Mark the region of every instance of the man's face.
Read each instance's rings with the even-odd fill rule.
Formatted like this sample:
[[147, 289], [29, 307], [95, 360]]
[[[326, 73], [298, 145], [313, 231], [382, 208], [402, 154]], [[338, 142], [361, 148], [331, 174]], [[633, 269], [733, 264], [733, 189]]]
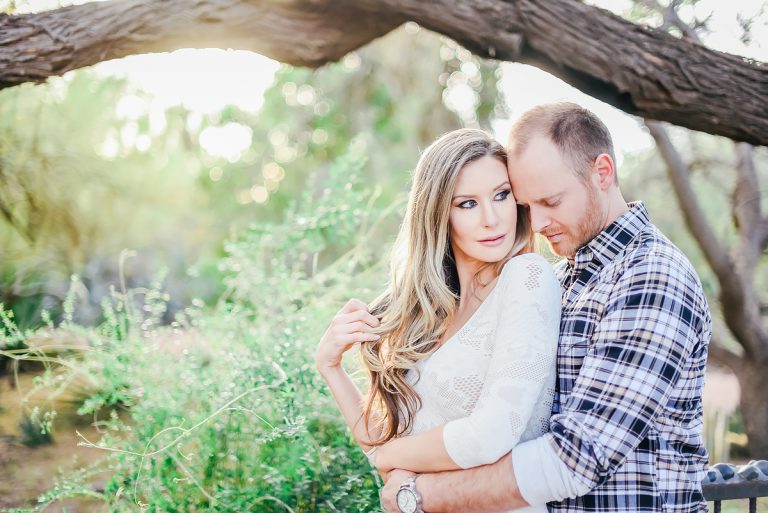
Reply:
[[574, 172], [555, 144], [545, 136], [535, 136], [524, 151], [519, 156], [509, 155], [508, 169], [514, 195], [518, 203], [528, 207], [533, 230], [547, 238], [553, 252], [558, 255], [572, 258], [578, 249], [593, 239], [604, 228], [607, 215], [605, 195], [596, 185], [596, 179], [592, 174], [586, 182]]

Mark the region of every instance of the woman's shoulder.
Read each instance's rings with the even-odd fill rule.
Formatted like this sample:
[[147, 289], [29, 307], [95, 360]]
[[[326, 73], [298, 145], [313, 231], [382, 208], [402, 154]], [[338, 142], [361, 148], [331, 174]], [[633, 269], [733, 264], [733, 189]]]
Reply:
[[533, 252], [519, 254], [509, 259], [504, 265], [502, 272], [507, 274], [521, 272], [535, 272], [537, 273], [550, 272], [554, 274], [553, 266], [540, 254]]
[[559, 292], [559, 283], [556, 278], [553, 266], [541, 255], [537, 253], [532, 252], [516, 255], [506, 262], [501, 272], [500, 280], [508, 284], [516, 283], [525, 285], [529, 289], [541, 286], [548, 288], [556, 288]]

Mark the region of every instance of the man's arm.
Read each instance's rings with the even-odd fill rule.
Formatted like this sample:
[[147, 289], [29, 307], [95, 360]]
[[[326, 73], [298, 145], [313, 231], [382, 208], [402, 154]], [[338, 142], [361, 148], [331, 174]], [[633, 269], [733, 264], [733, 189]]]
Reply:
[[[496, 513], [529, 506], [521, 496], [517, 488], [510, 453], [495, 463], [470, 469], [420, 475], [416, 482], [416, 486], [423, 499], [422, 509], [429, 513], [464, 513], [468, 511], [479, 513]], [[394, 470], [382, 492], [382, 505], [388, 513], [399, 513], [395, 498], [400, 485], [411, 473]]]
[[687, 402], [678, 404], [670, 400], [683, 373], [703, 373], [706, 359], [706, 341], [700, 340], [707, 323], [707, 314], [699, 300], [702, 295], [694, 277], [667, 255], [652, 251], [633, 262], [615, 284], [597, 326], [591, 336], [571, 391], [562, 404], [561, 412], [550, 419], [549, 445], [559, 458], [589, 490], [607, 481], [643, 441], [665, 408], [683, 409], [688, 407]]

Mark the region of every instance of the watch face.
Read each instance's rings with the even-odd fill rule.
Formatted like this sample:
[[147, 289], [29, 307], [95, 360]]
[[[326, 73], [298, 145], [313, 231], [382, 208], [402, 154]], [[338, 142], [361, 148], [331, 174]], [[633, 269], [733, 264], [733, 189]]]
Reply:
[[397, 503], [399, 508], [402, 513], [412, 513], [416, 511], [417, 507], [417, 503], [415, 495], [409, 490], [399, 490], [397, 494]]

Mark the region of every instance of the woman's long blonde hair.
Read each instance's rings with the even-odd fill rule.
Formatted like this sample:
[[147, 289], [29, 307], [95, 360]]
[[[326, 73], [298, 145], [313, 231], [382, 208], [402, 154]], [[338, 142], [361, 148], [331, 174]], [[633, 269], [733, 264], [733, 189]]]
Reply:
[[[483, 131], [475, 129], [461, 129], [444, 134], [422, 153], [415, 170], [406, 213], [394, 246], [390, 282], [386, 291], [370, 305], [370, 311], [382, 321], [377, 331], [382, 336], [378, 341], [363, 343], [361, 347], [362, 360], [369, 373], [370, 388], [364, 409], [364, 418], [367, 425], [374, 410], [382, 415], [382, 436], [372, 442], [377, 445], [408, 432], [421, 399], [406, 378], [408, 371], [416, 368], [417, 363], [438, 349], [440, 341], [453, 320], [460, 294], [457, 271], [449, 238], [449, 217], [454, 189], [460, 172], [467, 164], [485, 157], [495, 158], [506, 166], [506, 153], [503, 147]], [[515, 242], [510, 252], [502, 261], [488, 264], [483, 268], [492, 267], [495, 277], [509, 258], [520, 253], [531, 251], [533, 247], [533, 235], [527, 213], [518, 208]]]

